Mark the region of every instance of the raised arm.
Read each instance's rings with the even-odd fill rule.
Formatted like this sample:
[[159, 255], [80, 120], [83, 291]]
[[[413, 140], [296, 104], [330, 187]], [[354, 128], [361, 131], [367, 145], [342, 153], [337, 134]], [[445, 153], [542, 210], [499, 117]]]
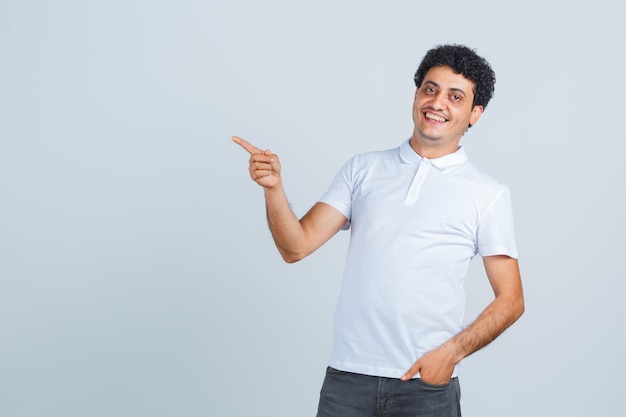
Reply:
[[264, 188], [268, 224], [278, 251], [286, 262], [291, 263], [298, 261], [307, 256], [318, 248], [340, 230], [347, 220], [338, 210], [324, 203], [316, 203], [301, 219], [297, 218], [290, 207], [282, 183], [280, 158], [269, 150], [262, 150], [239, 137], [235, 136], [231, 139], [238, 144], [250, 154], [249, 165], [250, 178]]
[[436, 349], [429, 352], [420, 358], [401, 379], [408, 380], [419, 372], [421, 377], [427, 382], [435, 384], [443, 384], [447, 382], [452, 374], [455, 365], [463, 359], [491, 342], [522, 315], [524, 308], [523, 292], [518, 264], [517, 260], [504, 255], [483, 257], [483, 261], [489, 281], [494, 292], [495, 298], [483, 311], [476, 320], [461, 332]]

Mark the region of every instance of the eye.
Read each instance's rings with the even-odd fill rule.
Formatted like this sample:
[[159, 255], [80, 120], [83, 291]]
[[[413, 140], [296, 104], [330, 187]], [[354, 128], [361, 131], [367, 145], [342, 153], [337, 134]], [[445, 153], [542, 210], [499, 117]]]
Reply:
[[451, 95], [451, 100], [454, 102], [460, 102], [462, 100], [462, 96], [456, 94], [452, 94], [454, 95]]

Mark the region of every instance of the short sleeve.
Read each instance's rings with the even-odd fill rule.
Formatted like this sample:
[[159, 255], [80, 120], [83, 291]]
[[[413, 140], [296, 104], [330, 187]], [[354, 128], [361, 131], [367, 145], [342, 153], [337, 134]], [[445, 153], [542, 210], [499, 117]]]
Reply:
[[354, 158], [344, 164], [335, 177], [327, 190], [318, 201], [330, 205], [336, 209], [349, 220], [343, 228], [345, 230], [349, 229], [352, 209], [353, 181], [352, 169]]
[[486, 209], [479, 223], [477, 231], [477, 248], [478, 252], [481, 256], [506, 255], [517, 259], [518, 255], [515, 240], [514, 223], [510, 193], [508, 188], [504, 186], [501, 191], [490, 206]]

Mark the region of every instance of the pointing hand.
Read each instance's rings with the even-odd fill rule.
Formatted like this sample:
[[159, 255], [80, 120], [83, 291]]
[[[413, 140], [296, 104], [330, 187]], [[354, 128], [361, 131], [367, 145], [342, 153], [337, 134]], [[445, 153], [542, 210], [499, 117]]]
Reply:
[[249, 165], [249, 171], [251, 179], [261, 186], [268, 188], [272, 188], [280, 182], [280, 172], [281, 166], [278, 156], [272, 153], [269, 149], [265, 150], [260, 149], [243, 139], [233, 135], [232, 140], [239, 145], [250, 154]]

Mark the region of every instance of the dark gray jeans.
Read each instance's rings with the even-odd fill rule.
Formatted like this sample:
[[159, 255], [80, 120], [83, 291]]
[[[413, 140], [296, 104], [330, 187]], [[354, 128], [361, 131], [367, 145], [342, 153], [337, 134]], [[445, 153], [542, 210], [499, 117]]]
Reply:
[[449, 383], [441, 386], [428, 384], [419, 379], [414, 379], [404, 382], [399, 379], [369, 376], [341, 371], [328, 367], [320, 395], [317, 417], [461, 417], [460, 404], [460, 386], [457, 378], [452, 378]]

